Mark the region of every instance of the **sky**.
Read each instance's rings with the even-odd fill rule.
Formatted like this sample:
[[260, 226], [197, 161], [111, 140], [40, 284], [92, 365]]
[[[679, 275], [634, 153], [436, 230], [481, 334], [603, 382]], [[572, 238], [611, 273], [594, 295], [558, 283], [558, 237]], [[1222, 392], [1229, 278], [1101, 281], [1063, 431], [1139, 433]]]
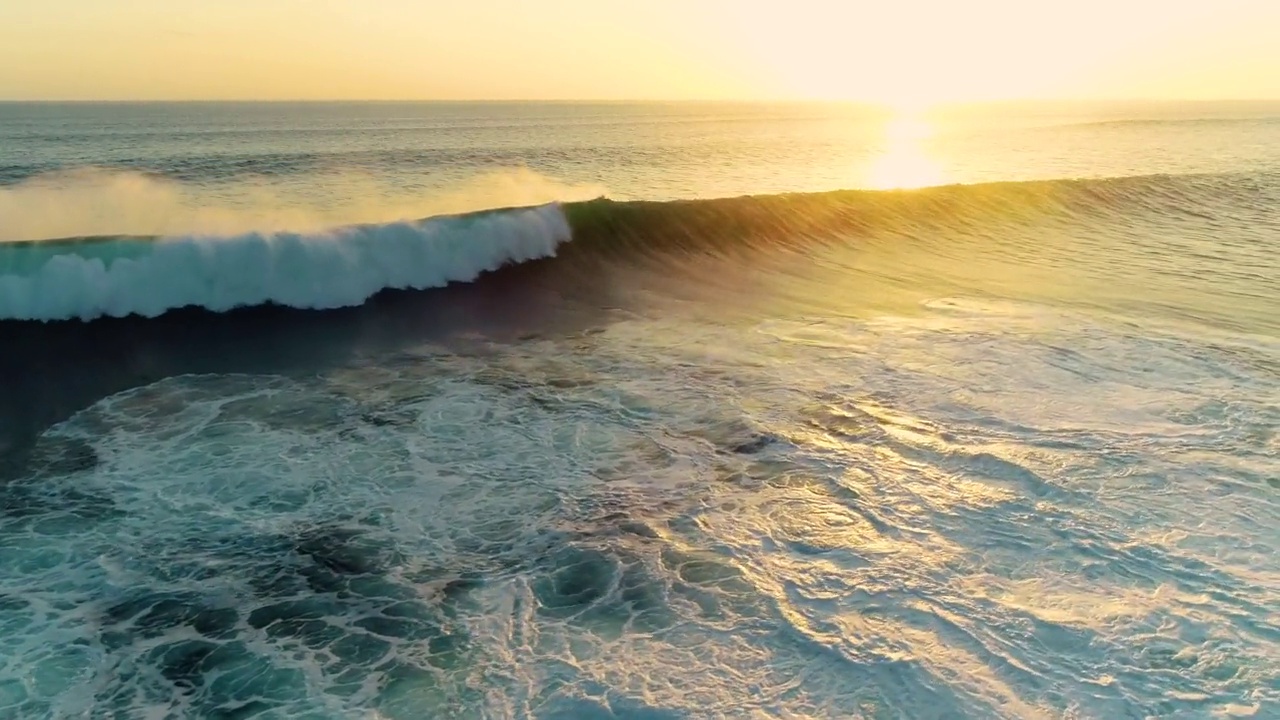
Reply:
[[843, 100], [901, 105], [1015, 99], [1278, 99], [1280, 89], [1280, 0], [624, 0], [31, 0], [0, 0], [0, 100], [408, 99], [646, 99]]

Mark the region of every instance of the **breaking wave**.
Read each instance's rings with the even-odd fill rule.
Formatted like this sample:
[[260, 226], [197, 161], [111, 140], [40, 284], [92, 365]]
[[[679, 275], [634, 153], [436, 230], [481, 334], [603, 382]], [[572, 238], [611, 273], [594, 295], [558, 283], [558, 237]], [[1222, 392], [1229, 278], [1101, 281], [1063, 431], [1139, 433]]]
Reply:
[[0, 320], [62, 320], [134, 315], [150, 317], [190, 305], [218, 313], [239, 307], [273, 304], [303, 309], [328, 309], [358, 305], [383, 290], [432, 288], [470, 280], [502, 266], [556, 255], [560, 245], [573, 238], [575, 252], [593, 256], [680, 251], [723, 253], [755, 245], [803, 247], [875, 234], [894, 236], [996, 236], [1013, 224], [1058, 223], [1111, 225], [1136, 220], [1164, 223], [1266, 220], [1266, 209], [1280, 202], [1280, 183], [1267, 176], [1200, 175], [1018, 182], [946, 186], [907, 191], [844, 191], [659, 202], [598, 200], [489, 211], [383, 224], [355, 225], [314, 232], [251, 232], [226, 236], [98, 237], [0, 243]]
[[471, 280], [483, 272], [505, 264], [553, 255], [557, 245], [569, 238], [569, 228], [558, 206], [543, 207], [376, 225], [353, 226], [319, 233], [250, 233], [231, 237], [107, 238], [8, 244], [0, 251], [0, 319], [43, 320], [138, 315], [153, 317], [178, 307], [197, 306], [214, 311], [272, 303], [296, 308], [325, 309], [357, 305], [384, 289], [422, 289]]

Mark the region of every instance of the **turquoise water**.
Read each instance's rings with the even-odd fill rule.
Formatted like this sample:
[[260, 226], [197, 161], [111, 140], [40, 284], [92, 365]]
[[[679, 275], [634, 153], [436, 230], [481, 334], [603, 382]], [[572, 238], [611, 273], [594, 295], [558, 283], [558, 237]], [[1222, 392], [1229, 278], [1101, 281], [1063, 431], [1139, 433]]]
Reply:
[[695, 105], [196, 105], [0, 105], [0, 239], [0, 291], [0, 529], [5, 561], [0, 567], [0, 717], [523, 718], [866, 717], [951, 718], [1280, 717], [1280, 261], [1280, 105], [1015, 107], [904, 118], [852, 107]]

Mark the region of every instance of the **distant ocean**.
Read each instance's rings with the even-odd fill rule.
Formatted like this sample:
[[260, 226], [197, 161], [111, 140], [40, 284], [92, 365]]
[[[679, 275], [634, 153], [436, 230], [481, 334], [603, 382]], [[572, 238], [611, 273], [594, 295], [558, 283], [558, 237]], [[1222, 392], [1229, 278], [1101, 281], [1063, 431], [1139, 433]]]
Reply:
[[1280, 104], [1007, 105], [906, 115], [842, 105], [632, 104], [0, 104], [0, 718], [1157, 718], [1280, 717]]

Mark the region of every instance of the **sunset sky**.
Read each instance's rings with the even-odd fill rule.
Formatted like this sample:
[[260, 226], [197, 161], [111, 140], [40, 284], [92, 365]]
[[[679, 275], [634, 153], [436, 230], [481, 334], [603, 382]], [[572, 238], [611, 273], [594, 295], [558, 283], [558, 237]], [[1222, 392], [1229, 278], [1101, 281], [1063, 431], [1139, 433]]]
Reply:
[[465, 0], [6, 0], [0, 3], [0, 99], [830, 99], [902, 104], [1028, 98], [1280, 99], [1280, 3], [1275, 0], [902, 0], [874, 2], [823, 0]]

